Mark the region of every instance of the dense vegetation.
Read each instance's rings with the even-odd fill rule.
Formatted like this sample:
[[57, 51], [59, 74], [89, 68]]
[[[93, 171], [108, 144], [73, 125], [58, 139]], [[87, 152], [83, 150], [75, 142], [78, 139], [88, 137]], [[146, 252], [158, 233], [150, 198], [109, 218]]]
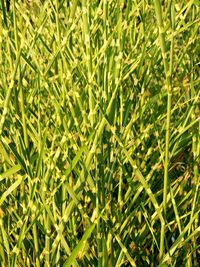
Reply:
[[1, 0], [0, 11], [0, 192], [0, 266], [75, 266], [143, 266], [199, 266], [199, 181], [200, 130], [199, 93], [200, 70], [199, 65], [200, 45], [199, 34], [200, 16], [198, 0], [167, 1], [153, 0], [105, 0], [97, 1], [81, 0], [9, 1]]

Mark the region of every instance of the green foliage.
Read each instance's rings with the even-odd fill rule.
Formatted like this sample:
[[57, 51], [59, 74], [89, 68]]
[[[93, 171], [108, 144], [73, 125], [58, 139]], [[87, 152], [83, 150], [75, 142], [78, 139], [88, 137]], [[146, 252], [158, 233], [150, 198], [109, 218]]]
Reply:
[[10, 1], [10, 8], [6, 10], [6, 1], [2, 0], [0, 6], [0, 187], [0, 266], [99, 266], [161, 266], [198, 266], [199, 234], [199, 162], [200, 148], [199, 83], [200, 79], [199, 60], [200, 43], [199, 38], [199, 1], [120, 0], [82, 1], [50, 1]]

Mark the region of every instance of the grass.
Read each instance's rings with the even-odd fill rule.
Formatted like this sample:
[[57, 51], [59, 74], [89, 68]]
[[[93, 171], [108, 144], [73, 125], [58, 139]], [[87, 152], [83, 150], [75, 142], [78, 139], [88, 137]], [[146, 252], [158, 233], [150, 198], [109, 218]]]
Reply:
[[75, 266], [161, 266], [199, 266], [199, 168], [200, 140], [199, 83], [200, 79], [199, 60], [200, 45], [199, 38], [199, 1], [192, 0], [186, 1], [132, 0], [100, 1], [77, 0], [69, 1], [31, 1], [29, 5], [24, 1], [11, 1], [8, 9], [7, 1], [1, 0], [0, 13], [0, 182], [0, 266]]

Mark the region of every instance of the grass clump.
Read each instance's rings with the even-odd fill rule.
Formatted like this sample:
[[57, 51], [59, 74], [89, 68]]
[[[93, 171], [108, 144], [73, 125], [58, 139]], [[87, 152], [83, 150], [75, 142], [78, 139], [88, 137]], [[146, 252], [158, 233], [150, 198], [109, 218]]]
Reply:
[[129, 1], [87, 1], [49, 1], [10, 1], [10, 6], [6, 6], [6, 1], [2, 0], [0, 10], [0, 179], [0, 266], [183, 266], [198, 266], [199, 262], [199, 157], [200, 150], [199, 83], [199, 21], [199, 1], [149, 1], [145, 0]]

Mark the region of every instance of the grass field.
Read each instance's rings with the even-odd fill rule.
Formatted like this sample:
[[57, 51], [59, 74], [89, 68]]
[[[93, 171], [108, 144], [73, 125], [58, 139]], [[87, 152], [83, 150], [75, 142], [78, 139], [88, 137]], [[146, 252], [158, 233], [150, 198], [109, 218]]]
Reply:
[[161, 266], [195, 267], [200, 266], [199, 183], [200, 151], [200, 0], [167, 1], [153, 0], [90, 0], [52, 0], [10, 1], [0, 0], [0, 192], [0, 266], [12, 267], [51, 266], [78, 267]]

